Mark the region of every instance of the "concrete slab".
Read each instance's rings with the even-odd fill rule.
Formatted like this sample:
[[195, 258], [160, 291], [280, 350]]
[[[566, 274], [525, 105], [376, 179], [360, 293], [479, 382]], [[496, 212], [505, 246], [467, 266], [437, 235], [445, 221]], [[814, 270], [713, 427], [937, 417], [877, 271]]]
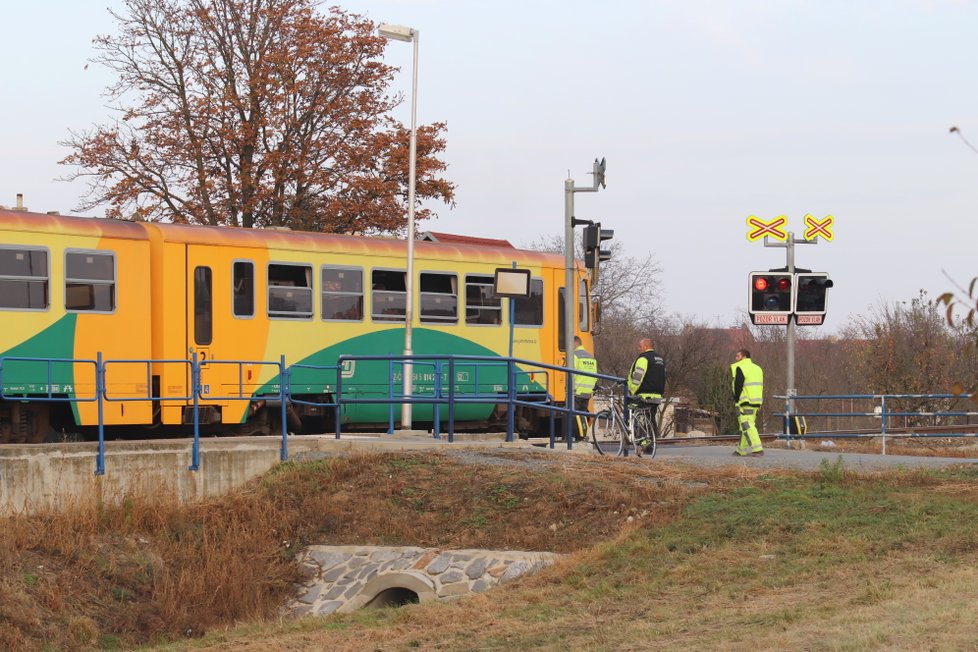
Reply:
[[[106, 442], [105, 476], [95, 476], [97, 446], [95, 442], [0, 446], [0, 513], [35, 513], [42, 510], [61, 509], [78, 501], [115, 501], [127, 496], [141, 495], [187, 501], [220, 495], [264, 473], [280, 463], [281, 437], [208, 438], [200, 440], [200, 469], [191, 472], [192, 439]], [[657, 464], [672, 461], [712, 467], [735, 465], [768, 468], [787, 468], [813, 471], [841, 460], [846, 469], [865, 471], [900, 468], [937, 468], [966, 464], [978, 464], [978, 458], [951, 458], [861, 454], [766, 448], [765, 457], [732, 457], [732, 446], [714, 446], [673, 444], [659, 446], [655, 459], [641, 458], [642, 463]], [[348, 434], [339, 439], [331, 434], [292, 436], [287, 439], [289, 460], [315, 459], [359, 451], [463, 451], [467, 449], [548, 450], [561, 454], [596, 455], [590, 443], [578, 442], [570, 449], [561, 441], [551, 450], [546, 439], [506, 441], [504, 433], [457, 435], [453, 443], [445, 436], [436, 439], [430, 433], [411, 431], [396, 436], [383, 433]]]

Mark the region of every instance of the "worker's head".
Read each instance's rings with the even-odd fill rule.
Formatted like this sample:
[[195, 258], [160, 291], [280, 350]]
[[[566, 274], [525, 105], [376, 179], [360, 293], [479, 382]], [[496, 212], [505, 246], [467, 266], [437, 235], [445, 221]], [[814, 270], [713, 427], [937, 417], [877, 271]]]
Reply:
[[738, 361], [745, 358], [750, 359], [751, 357], [749, 350], [745, 349], [740, 349], [736, 351], [735, 360]]
[[654, 346], [652, 338], [641, 338], [638, 343], [638, 348], [640, 352], [648, 351], [653, 350]]
[[584, 343], [583, 342], [580, 336], [575, 335], [573, 340], [575, 348], [580, 346]]

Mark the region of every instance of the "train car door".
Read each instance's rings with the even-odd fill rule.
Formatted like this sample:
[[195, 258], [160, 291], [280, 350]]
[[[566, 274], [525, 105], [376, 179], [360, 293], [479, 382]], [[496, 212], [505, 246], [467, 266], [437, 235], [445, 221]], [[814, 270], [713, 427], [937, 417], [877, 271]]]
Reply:
[[[590, 332], [590, 315], [588, 303], [588, 290], [587, 281], [583, 278], [577, 278], [577, 292], [572, 293], [571, 301], [575, 303], [574, 315], [575, 321], [572, 333], [585, 337], [587, 345], [594, 346], [585, 335]], [[568, 347], [565, 341], [566, 306], [567, 294], [564, 287], [558, 287], [556, 305], [556, 331], [554, 340], [556, 344], [556, 353], [555, 358], [560, 366], [567, 366], [568, 349], [573, 350], [573, 343]], [[558, 400], [566, 395], [563, 383], [564, 374], [558, 374], [559, 386], [557, 394]]]
[[[575, 317], [574, 334], [583, 336], [591, 331], [591, 319], [588, 299], [589, 295], [588, 283], [586, 279], [580, 277], [577, 282], [577, 291], [572, 300], [575, 301], [576, 307], [574, 312]], [[564, 287], [558, 287], [557, 303], [556, 334], [555, 339], [557, 343], [557, 358], [561, 366], [566, 365], [567, 348], [565, 342], [565, 335], [566, 295]]]
[[556, 337], [558, 354], [561, 366], [566, 366], [567, 362], [567, 349], [565, 341], [565, 315], [566, 305], [565, 288], [561, 286], [558, 290], [557, 311], [557, 330]]
[[213, 269], [209, 266], [200, 265], [193, 267], [192, 288], [189, 294], [192, 303], [190, 333], [191, 342], [189, 348], [197, 354], [198, 362], [202, 363], [201, 372], [201, 392], [203, 396], [219, 393], [218, 373], [215, 367], [203, 364], [212, 358], [212, 347], [214, 339], [214, 294]]
[[[268, 319], [259, 319], [256, 312], [258, 285], [256, 251], [229, 245], [224, 247], [190, 247], [187, 254], [188, 284], [187, 302], [188, 318], [187, 340], [189, 351], [197, 353], [198, 360], [204, 363], [201, 367], [202, 404], [206, 409], [200, 418], [206, 423], [243, 424], [249, 409], [249, 398], [252, 392], [277, 373], [273, 367], [254, 363], [264, 359], [268, 330]], [[264, 372], [266, 380], [260, 378]]]
[[[563, 285], [563, 270], [555, 270], [553, 277], [554, 294], [546, 297], [548, 309], [555, 318], [548, 319], [546, 328], [551, 331], [552, 358], [558, 366], [563, 367], [567, 365], [566, 347], [564, 341], [564, 325], [565, 321], [564, 312], [565, 291]], [[566, 375], [561, 372], [555, 372], [552, 392], [558, 402], [563, 403], [566, 393], [565, 385]]]

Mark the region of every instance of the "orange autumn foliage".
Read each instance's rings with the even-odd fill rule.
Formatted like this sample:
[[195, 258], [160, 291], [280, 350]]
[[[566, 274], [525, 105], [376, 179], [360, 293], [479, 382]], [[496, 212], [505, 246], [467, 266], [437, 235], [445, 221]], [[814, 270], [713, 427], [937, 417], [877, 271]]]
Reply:
[[[89, 191], [78, 211], [105, 205], [107, 217], [247, 227], [277, 227], [330, 232], [361, 233], [401, 231], [406, 225], [410, 129], [389, 116], [403, 98], [388, 91], [396, 70], [381, 61], [387, 40], [375, 34], [373, 22], [333, 7], [324, 15], [313, 0], [128, 0], [121, 11], [111, 11], [118, 24], [118, 34], [96, 38], [97, 61], [117, 73], [117, 80], [105, 93], [115, 102], [118, 118], [87, 132], [73, 132], [64, 144], [74, 151], [61, 162], [76, 169], [67, 178], [89, 180]], [[416, 220], [430, 219], [432, 212], [419, 203], [434, 199], [454, 206], [454, 184], [440, 176], [448, 166], [437, 157], [445, 150], [444, 122], [417, 128]]]

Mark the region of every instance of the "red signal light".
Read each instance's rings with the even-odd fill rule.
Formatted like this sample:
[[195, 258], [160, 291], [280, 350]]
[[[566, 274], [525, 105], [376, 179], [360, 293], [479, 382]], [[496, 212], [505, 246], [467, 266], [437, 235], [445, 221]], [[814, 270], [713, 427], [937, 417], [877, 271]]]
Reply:
[[785, 292], [789, 291], [791, 286], [791, 282], [790, 278], [784, 277], [778, 279], [776, 284], [778, 292]]
[[756, 277], [754, 280], [754, 287], [755, 291], [763, 292], [767, 290], [769, 284], [767, 278], [763, 277]]

